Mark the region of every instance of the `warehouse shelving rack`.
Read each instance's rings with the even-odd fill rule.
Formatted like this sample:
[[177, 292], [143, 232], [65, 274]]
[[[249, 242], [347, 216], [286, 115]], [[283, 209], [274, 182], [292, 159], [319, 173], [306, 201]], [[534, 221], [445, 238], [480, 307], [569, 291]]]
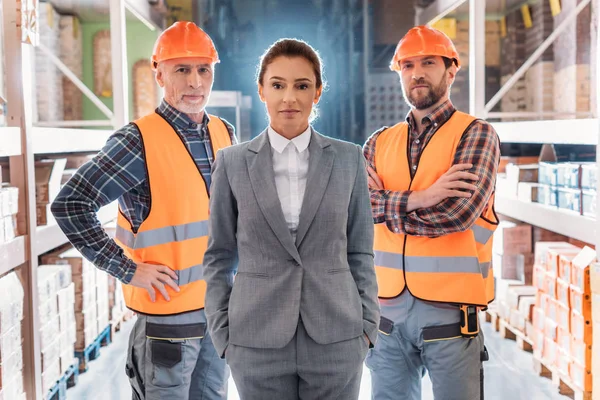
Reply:
[[[598, 145], [600, 132], [600, 123], [597, 117], [600, 113], [600, 108], [586, 113], [576, 113], [570, 117], [588, 117], [581, 119], [567, 119], [543, 120], [549, 116], [561, 118], [564, 114], [550, 112], [538, 113], [499, 113], [490, 111], [497, 103], [523, 75], [568, 24], [574, 23], [578, 14], [586, 7], [593, 7], [591, 0], [582, 0], [577, 6], [552, 33], [490, 101], [486, 105], [485, 98], [485, 40], [477, 40], [485, 36], [485, 18], [499, 18], [498, 10], [506, 3], [498, 0], [435, 0], [425, 8], [419, 9], [416, 15], [415, 24], [431, 24], [447, 16], [465, 9], [468, 2], [469, 36], [469, 65], [476, 68], [469, 68], [470, 102], [470, 113], [483, 119], [507, 117], [519, 117], [526, 120], [514, 122], [491, 122], [503, 143], [565, 144]], [[547, 207], [536, 203], [525, 203], [505, 193], [496, 193], [496, 210], [502, 214], [542, 228], [592, 244], [600, 244], [600, 232], [597, 220], [554, 208]], [[514, 0], [511, 5], [511, 12], [532, 1]], [[600, 79], [592, 89], [600, 94]], [[600, 18], [600, 13], [596, 12], [594, 18]], [[600, 209], [600, 195], [597, 208]], [[596, 189], [600, 194], [600, 186]], [[597, 64], [595, 69], [600, 70]], [[536, 118], [540, 120], [530, 120]]]
[[[32, 86], [34, 49], [32, 45], [22, 43], [18, 26], [21, 22], [16, 0], [3, 0], [1, 5], [6, 67], [7, 126], [0, 128], [0, 157], [8, 157], [10, 168], [10, 184], [19, 188], [18, 237], [8, 243], [0, 244], [0, 276], [13, 270], [19, 273], [23, 283], [25, 296], [23, 332], [24, 346], [24, 384], [28, 399], [45, 399], [42, 392], [37, 289], [37, 269], [39, 256], [66, 243], [67, 239], [57, 225], [36, 226], [34, 157], [38, 155], [95, 152], [101, 149], [114, 130], [85, 129], [80, 127], [110, 127], [117, 129], [129, 122], [129, 82], [126, 52], [126, 19], [137, 18], [151, 29], [162, 30], [164, 27], [157, 13], [146, 0], [87, 0], [87, 4], [94, 3], [106, 7], [105, 19], [110, 21], [113, 94], [113, 110], [108, 109], [77, 77], [61, 68], [95, 105], [101, 104], [108, 118], [104, 121], [58, 121], [34, 124], [32, 105], [35, 106], [35, 91]], [[238, 92], [214, 92], [207, 107], [230, 107], [234, 109], [236, 126], [242, 125], [242, 111], [252, 105]], [[98, 218], [102, 224], [108, 224], [117, 217], [117, 202], [113, 203], [99, 210]], [[50, 54], [46, 54], [49, 62], [55, 58]], [[68, 126], [80, 126], [75, 129]]]
[[[17, 7], [20, 2], [16, 0], [4, 0], [1, 4], [6, 72], [5, 96], [7, 103], [6, 127], [0, 127], [0, 157], [8, 157], [10, 168], [10, 184], [19, 188], [19, 212], [17, 216], [17, 229], [19, 236], [10, 242], [0, 245], [0, 275], [13, 270], [20, 275], [24, 288], [23, 354], [24, 360], [23, 368], [25, 390], [28, 399], [43, 399], [41, 376], [41, 365], [37, 289], [37, 276], [38, 256], [67, 242], [66, 238], [56, 225], [36, 226], [35, 182], [34, 173], [34, 156], [38, 154], [96, 152], [102, 147], [112, 130], [99, 130], [63, 128], [70, 125], [93, 126], [100, 125], [117, 128], [129, 122], [128, 73], [126, 61], [125, 34], [126, 14], [141, 19], [146, 25], [155, 29], [163, 29], [156, 21], [156, 14], [146, 0], [109, 0], [107, 17], [110, 21], [114, 107], [108, 121], [70, 122], [58, 121], [57, 125], [63, 127], [43, 126], [34, 126], [32, 107], [35, 97], [32, 85], [34, 50], [33, 45], [21, 43], [20, 31], [21, 17]], [[103, 224], [117, 218], [116, 202], [98, 211], [98, 217]]]

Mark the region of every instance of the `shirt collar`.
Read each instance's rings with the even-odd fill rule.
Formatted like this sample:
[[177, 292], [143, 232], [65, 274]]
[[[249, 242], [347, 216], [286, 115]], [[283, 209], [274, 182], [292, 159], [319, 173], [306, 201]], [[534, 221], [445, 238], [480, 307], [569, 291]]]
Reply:
[[[455, 108], [450, 100], [447, 100], [439, 106], [429, 114], [424, 117], [421, 121], [423, 125], [427, 126], [431, 124], [437, 124], [437, 126], [441, 125], [448, 121], [452, 115], [455, 111]], [[416, 122], [414, 118], [412, 110], [411, 110], [406, 117], [406, 121], [413, 130], [413, 132], [416, 126]]]
[[271, 146], [275, 150], [281, 154], [291, 141], [298, 151], [300, 153], [307, 149], [310, 143], [311, 133], [311, 129], [310, 125], [303, 133], [296, 137], [290, 140], [277, 133], [270, 125], [267, 131]]
[[209, 119], [207, 112], [204, 113], [204, 115], [201, 125], [193, 121], [185, 114], [175, 108], [169, 104], [163, 99], [157, 109], [158, 114], [162, 116], [168, 121], [174, 125], [177, 129], [182, 130], [198, 130], [201, 134], [205, 130], [201, 129], [207, 126]]

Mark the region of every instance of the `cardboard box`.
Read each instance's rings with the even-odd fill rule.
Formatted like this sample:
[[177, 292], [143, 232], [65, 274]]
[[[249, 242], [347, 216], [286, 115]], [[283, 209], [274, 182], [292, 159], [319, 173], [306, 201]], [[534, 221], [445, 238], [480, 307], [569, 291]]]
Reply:
[[577, 254], [582, 250], [574, 246], [570, 248], [565, 248], [549, 247], [548, 251], [546, 268], [549, 273], [557, 277], [559, 276], [559, 261], [562, 256], [565, 260], [569, 258], [574, 259]]
[[592, 344], [592, 324], [591, 320], [585, 318], [580, 314], [572, 310], [571, 315], [571, 334], [574, 339], [585, 342], [585, 343]]
[[572, 307], [571, 306], [570, 299], [570, 283], [560, 278], [557, 278], [556, 282], [556, 299], [568, 308]]
[[546, 283], [546, 277], [547, 273], [545, 267], [540, 265], [534, 265], [533, 270], [533, 275], [532, 282], [533, 286], [537, 287], [540, 292], [548, 293], [548, 289]]
[[56, 223], [56, 221], [51, 211], [51, 204], [36, 204], [36, 225], [41, 226], [52, 225]]
[[494, 234], [493, 250], [495, 254], [505, 255], [518, 254], [526, 254], [532, 252], [532, 229], [531, 225], [524, 224], [520, 225], [505, 221], [501, 221], [497, 229]]
[[570, 355], [570, 353], [572, 338], [568, 330], [561, 326], [558, 326], [557, 331], [557, 343], [559, 347], [564, 349], [568, 351]]
[[506, 172], [507, 180], [513, 182], [529, 182], [538, 183], [538, 171], [539, 165], [537, 164], [520, 165], [512, 164], [508, 164], [506, 167]]
[[[568, 237], [539, 227], [533, 226], [533, 242], [537, 245], [538, 242], [544, 242], [563, 243], [568, 242]], [[540, 263], [545, 264], [545, 260], [544, 262]]]
[[557, 300], [553, 297], [548, 296], [545, 312], [546, 317], [551, 319], [555, 321], [558, 321], [558, 308], [560, 304]]
[[573, 382], [580, 390], [587, 391], [592, 391], [592, 373], [591, 368], [587, 368], [578, 364], [576, 361], [571, 364], [570, 375]]
[[586, 246], [581, 251], [571, 262], [572, 267], [571, 274], [571, 284], [577, 287], [587, 294], [591, 293], [590, 282], [590, 267], [596, 260], [596, 250]]
[[545, 337], [550, 339], [555, 342], [557, 341], [558, 326], [559, 326], [556, 322], [549, 318], [546, 318], [544, 326], [544, 333]]
[[570, 364], [572, 363], [568, 348], [565, 349], [558, 345], [557, 352], [556, 367], [560, 373], [566, 376], [569, 376]]
[[571, 327], [571, 318], [572, 310], [568, 307], [560, 302], [556, 301], [556, 317], [554, 320], [558, 325], [562, 327], [566, 330], [570, 331]]
[[510, 309], [510, 317], [508, 321], [511, 327], [512, 327], [522, 332], [525, 332], [525, 323], [526, 321], [524, 316], [517, 310], [512, 309], [511, 311]]
[[570, 352], [573, 359], [578, 364], [587, 368], [592, 368], [592, 344], [588, 344], [577, 340], [571, 337], [571, 343]]
[[532, 252], [527, 254], [493, 254], [493, 259], [492, 263], [495, 270], [495, 276], [499, 275], [501, 279], [516, 280], [521, 282], [526, 285], [528, 281], [532, 281], [533, 265], [533, 256]]
[[538, 196], [539, 196], [538, 191], [542, 186], [545, 186], [538, 183], [526, 182], [519, 182], [517, 186], [517, 196], [518, 200], [526, 202], [537, 202]]
[[537, 288], [532, 286], [511, 286], [508, 290], [506, 298], [507, 303], [510, 309], [514, 309], [515, 310], [519, 309], [519, 305], [522, 298], [530, 297], [532, 302], [535, 302], [535, 296], [537, 292]]
[[576, 254], [569, 253], [571, 254], [560, 254], [558, 262], [558, 277], [569, 283], [570, 283], [571, 279], [571, 273], [572, 267], [571, 263]]
[[534, 328], [533, 335], [532, 333], [533, 348], [533, 352], [535, 356], [539, 358], [543, 358], [544, 357], [545, 337], [543, 331], [544, 330], [538, 330]]
[[36, 200], [36, 203], [46, 204], [52, 202], [56, 197], [60, 191], [63, 172], [66, 165], [66, 159], [62, 159], [35, 161]]
[[536, 302], [536, 296], [524, 296], [519, 299], [519, 311], [524, 317], [526, 321], [532, 321], [533, 317], [533, 312]]
[[517, 157], [501, 156], [498, 173], [505, 173], [507, 164], [515, 164], [519, 165], [528, 164], [533, 164], [538, 162], [539, 156], [525, 156]]
[[592, 319], [592, 308], [591, 295], [590, 293], [586, 294], [579, 288], [571, 284], [570, 289], [570, 302], [572, 310], [573, 310], [581, 314], [586, 319]]
[[555, 365], [557, 360], [558, 352], [558, 347], [556, 343], [551, 339], [547, 337], [544, 337], [543, 354], [543, 359], [550, 365]]
[[535, 264], [546, 266], [548, 263], [548, 250], [552, 248], [561, 249], [561, 248], [568, 249], [574, 249], [575, 246], [567, 242], [542, 242], [536, 241], [535, 246], [534, 255], [535, 253]]

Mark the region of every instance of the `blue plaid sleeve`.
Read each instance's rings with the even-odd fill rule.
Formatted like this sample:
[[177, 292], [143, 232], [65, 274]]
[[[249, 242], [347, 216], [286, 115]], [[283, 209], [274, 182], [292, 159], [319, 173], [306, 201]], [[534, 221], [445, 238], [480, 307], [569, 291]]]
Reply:
[[58, 224], [69, 240], [83, 255], [87, 259], [103, 270], [125, 283], [130, 283], [136, 269], [136, 264], [125, 256], [121, 248], [106, 234], [95, 214], [100, 208], [116, 200], [124, 194], [135, 190], [145, 184], [146, 176], [142, 145], [138, 129], [133, 125], [126, 125], [110, 137], [101, 151], [91, 160], [80, 168], [72, 178], [68, 181], [52, 204], [51, 209]]

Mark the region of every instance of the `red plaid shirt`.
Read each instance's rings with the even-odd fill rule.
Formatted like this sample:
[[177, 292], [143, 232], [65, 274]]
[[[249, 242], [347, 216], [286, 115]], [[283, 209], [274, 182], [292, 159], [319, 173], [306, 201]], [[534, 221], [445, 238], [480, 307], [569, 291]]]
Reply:
[[[485, 121], [477, 120], [463, 135], [458, 145], [454, 159], [454, 164], [468, 163], [473, 164], [472, 172], [481, 178], [476, 183], [477, 189], [470, 198], [448, 198], [435, 206], [407, 212], [408, 198], [412, 191], [370, 190], [370, 194], [374, 223], [385, 223], [392, 232], [416, 236], [437, 237], [469, 229], [486, 209], [488, 201], [494, 191], [496, 175], [500, 157], [499, 139], [493, 127]], [[450, 99], [421, 120], [425, 128], [421, 135], [417, 134], [416, 125], [411, 111], [406, 120], [409, 125], [411, 167], [415, 165], [424, 146], [441, 126], [451, 117], [455, 110]], [[376, 171], [375, 159], [376, 141], [383, 129], [374, 133], [366, 142], [363, 149], [368, 165]]]

